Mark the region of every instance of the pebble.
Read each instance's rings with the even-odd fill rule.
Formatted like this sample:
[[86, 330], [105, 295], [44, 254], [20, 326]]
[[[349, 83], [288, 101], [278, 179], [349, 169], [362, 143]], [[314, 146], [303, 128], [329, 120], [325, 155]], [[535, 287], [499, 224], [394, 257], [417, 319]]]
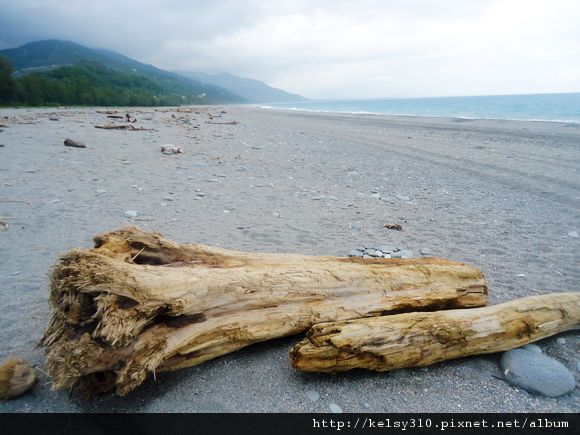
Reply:
[[371, 257], [382, 257], [382, 253], [373, 249], [366, 249], [363, 253]]
[[362, 223], [360, 222], [351, 222], [350, 224], [350, 228], [356, 230], [361, 230], [362, 228]]
[[360, 247], [356, 248], [357, 251], [363, 252], [367, 249], [366, 248], [365, 246], [358, 246]]
[[568, 234], [568, 236], [575, 238], [579, 237], [578, 236], [578, 232], [576, 231], [570, 231]]
[[95, 194], [98, 195], [106, 193], [106, 190], [102, 189], [99, 189], [95, 191]]
[[363, 406], [365, 409], [369, 409], [370, 408], [370, 404], [366, 402], [364, 404], [363, 402]]
[[202, 192], [198, 192], [197, 191], [196, 196], [200, 197], [204, 197], [205, 195], [206, 194]]
[[381, 195], [377, 193], [374, 193], [370, 195], [371, 198], [376, 199], [381, 199]]
[[561, 345], [565, 345], [566, 343], [566, 339], [562, 337], [561, 337], [557, 339], [557, 343]]
[[307, 397], [307, 398], [311, 400], [312, 402], [316, 402], [320, 397], [320, 395], [317, 391], [313, 390], [309, 390], [305, 393]]
[[406, 249], [402, 249], [402, 250], [396, 252], [392, 254], [391, 253], [391, 258], [412, 258], [413, 256], [413, 252], [410, 250]]
[[138, 216], [138, 212], [133, 210], [129, 210], [124, 212], [125, 217], [130, 218], [134, 218]]
[[543, 353], [540, 347], [534, 344], [527, 344], [523, 346], [519, 349], [522, 349], [530, 351], [537, 353]]
[[556, 397], [567, 394], [575, 389], [575, 379], [572, 373], [558, 361], [543, 354], [521, 349], [515, 349], [504, 353], [501, 359], [500, 364], [505, 380], [515, 386], [522, 388], [528, 392], [535, 393], [550, 397]]
[[420, 250], [420, 254], [424, 256], [433, 256], [434, 254], [434, 253], [431, 249], [427, 248], [423, 248], [421, 249]]
[[405, 195], [396, 195], [396, 198], [400, 200], [401, 201], [406, 202], [410, 201], [410, 197]]
[[358, 250], [353, 250], [347, 255], [350, 257], [363, 257], [363, 253]]
[[64, 145], [70, 147], [82, 148], [86, 148], [86, 146], [84, 143], [68, 138], [64, 140]]
[[384, 255], [385, 253], [390, 254], [397, 251], [397, 248], [393, 246], [387, 245], [378, 245], [374, 247], [372, 247], [376, 250], [381, 251]]
[[341, 407], [334, 403], [330, 403], [332, 404], [329, 404], [329, 408], [332, 413], [341, 413], [343, 412], [341, 408]]

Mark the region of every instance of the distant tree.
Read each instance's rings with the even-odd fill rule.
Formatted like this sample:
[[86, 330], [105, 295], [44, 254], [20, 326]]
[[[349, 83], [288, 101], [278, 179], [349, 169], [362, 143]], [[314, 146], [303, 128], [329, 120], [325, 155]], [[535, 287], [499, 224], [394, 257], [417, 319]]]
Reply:
[[0, 104], [7, 104], [12, 103], [15, 95], [16, 84], [12, 76], [13, 72], [13, 68], [9, 60], [4, 57], [0, 57]]

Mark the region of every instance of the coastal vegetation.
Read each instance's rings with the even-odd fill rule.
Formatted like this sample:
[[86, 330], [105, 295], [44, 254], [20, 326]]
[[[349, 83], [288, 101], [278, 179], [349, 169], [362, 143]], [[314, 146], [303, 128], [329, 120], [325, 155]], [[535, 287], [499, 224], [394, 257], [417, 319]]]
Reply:
[[114, 70], [98, 62], [85, 60], [75, 65], [59, 67], [15, 77], [10, 60], [0, 57], [0, 104], [9, 105], [43, 106], [58, 105], [123, 106], [159, 106], [189, 104], [206, 104], [210, 102], [204, 93], [199, 94], [171, 92], [151, 79], [141, 75]]

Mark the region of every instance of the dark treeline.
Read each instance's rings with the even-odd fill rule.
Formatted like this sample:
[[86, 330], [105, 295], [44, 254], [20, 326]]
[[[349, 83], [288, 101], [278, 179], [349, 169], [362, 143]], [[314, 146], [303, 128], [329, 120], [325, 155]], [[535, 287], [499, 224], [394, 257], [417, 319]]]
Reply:
[[169, 93], [152, 80], [142, 76], [116, 71], [96, 62], [84, 61], [78, 64], [29, 74], [19, 77], [14, 77], [12, 67], [8, 59], [0, 57], [0, 105], [27, 105], [32, 106], [55, 105], [119, 106], [159, 106], [189, 104], [202, 102], [197, 96], [191, 95], [184, 96]]

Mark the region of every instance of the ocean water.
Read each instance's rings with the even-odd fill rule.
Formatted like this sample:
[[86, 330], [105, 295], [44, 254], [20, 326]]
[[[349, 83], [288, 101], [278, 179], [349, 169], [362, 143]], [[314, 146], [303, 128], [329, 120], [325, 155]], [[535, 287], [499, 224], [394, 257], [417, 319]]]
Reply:
[[379, 114], [480, 119], [501, 119], [534, 120], [580, 123], [580, 93], [563, 93], [559, 94], [540, 94], [518, 95], [453, 97], [398, 99], [348, 100], [325, 101], [313, 101], [294, 103], [285, 103], [273, 104], [261, 107], [269, 108], [325, 112], [331, 112], [363, 114]]

